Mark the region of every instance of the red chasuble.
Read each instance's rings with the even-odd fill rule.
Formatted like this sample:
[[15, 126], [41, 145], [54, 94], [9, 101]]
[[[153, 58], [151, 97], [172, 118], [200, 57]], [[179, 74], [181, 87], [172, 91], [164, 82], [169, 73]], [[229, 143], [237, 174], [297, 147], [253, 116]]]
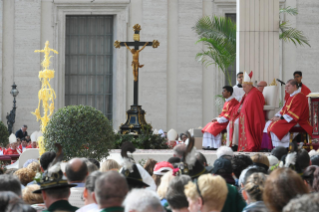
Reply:
[[300, 92], [291, 97], [289, 97], [280, 113], [282, 115], [286, 114], [290, 116], [290, 117], [294, 119], [289, 123], [285, 120], [279, 120], [271, 123], [267, 129], [268, 133], [273, 132], [280, 140], [288, 133], [290, 129], [298, 123], [311, 137], [313, 128], [310, 124], [308, 120], [309, 120], [309, 110], [307, 98], [304, 94]]
[[245, 96], [239, 116], [239, 132], [238, 151], [243, 151], [248, 152], [259, 151], [261, 146], [262, 139], [263, 133], [263, 129], [265, 125], [265, 119], [263, 109], [265, 102], [263, 94], [257, 89], [254, 86], [249, 93], [245, 95]]
[[[311, 91], [308, 87], [303, 84], [302, 84], [301, 88], [301, 92], [306, 96], [311, 93]], [[290, 94], [286, 92], [285, 92], [285, 98], [284, 98], [286, 102], [289, 98], [290, 96]]]
[[19, 154], [16, 149], [13, 150], [12, 148], [8, 148], [4, 153], [4, 155], [10, 155], [15, 154]]
[[[224, 123], [218, 123], [217, 121], [215, 122], [210, 122], [202, 129], [202, 133], [207, 132], [215, 136], [216, 136], [224, 130], [225, 130], [228, 124], [228, 122]], [[223, 117], [229, 120], [230, 120], [231, 112], [234, 107], [239, 103], [235, 98], [234, 98], [226, 102], [225, 102], [223, 107], [222, 112], [218, 117]]]

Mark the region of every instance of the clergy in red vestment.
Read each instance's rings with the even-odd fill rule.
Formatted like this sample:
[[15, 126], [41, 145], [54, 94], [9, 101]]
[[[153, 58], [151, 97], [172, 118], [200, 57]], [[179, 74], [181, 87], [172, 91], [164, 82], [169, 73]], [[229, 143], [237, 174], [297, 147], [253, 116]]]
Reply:
[[5, 149], [4, 155], [6, 155], [19, 154], [17, 150], [17, 141], [16, 136], [12, 133], [9, 138], [10, 147], [6, 150]]
[[284, 106], [280, 112], [280, 117], [277, 116], [271, 119], [272, 123], [268, 126], [268, 134], [269, 132], [274, 146], [280, 146], [289, 147], [289, 130], [293, 127], [298, 124], [312, 137], [312, 131], [313, 129], [309, 122], [309, 110], [307, 98], [298, 88], [298, 82], [295, 80], [289, 80], [286, 85], [287, 85], [287, 92], [289, 93], [289, 97], [286, 102]]
[[227, 128], [228, 122], [229, 121], [232, 109], [238, 104], [238, 102], [235, 97], [232, 96], [233, 90], [234, 89], [230, 86], [225, 86], [223, 87], [222, 96], [225, 98], [226, 102], [225, 102], [223, 107], [222, 112], [218, 117], [213, 119], [211, 123], [210, 121], [202, 130], [203, 136], [203, 141], [202, 145], [204, 149], [216, 149], [220, 147], [221, 145], [222, 137], [221, 132]]
[[26, 149], [28, 145], [27, 144], [26, 138], [22, 138], [21, 140], [22, 140], [21, 144], [17, 147], [18, 152], [23, 153], [21, 152], [25, 151], [25, 149]]
[[[293, 75], [294, 76], [294, 80], [298, 83], [298, 87], [301, 92], [306, 96], [311, 93], [311, 90], [305, 85], [301, 82], [302, 78], [302, 72], [300, 71], [295, 71]], [[285, 93], [285, 101], [287, 101], [290, 96], [290, 94], [286, 92]]]
[[265, 102], [263, 94], [259, 90], [253, 86], [251, 79], [252, 75], [251, 71], [249, 75], [245, 71], [244, 78], [243, 87], [245, 94], [240, 103], [233, 109], [231, 122], [230, 125], [230, 146], [233, 142], [235, 143], [236, 141], [232, 141], [233, 137], [234, 126], [234, 122], [238, 119], [239, 130], [238, 147], [238, 151], [251, 152], [260, 150], [263, 133], [263, 129], [265, 125], [265, 121], [263, 109]]

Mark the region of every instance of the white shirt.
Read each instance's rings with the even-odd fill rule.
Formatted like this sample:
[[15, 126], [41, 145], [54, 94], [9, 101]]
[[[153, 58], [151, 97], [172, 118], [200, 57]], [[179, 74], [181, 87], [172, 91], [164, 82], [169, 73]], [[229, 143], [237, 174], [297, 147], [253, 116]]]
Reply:
[[233, 85], [233, 94], [232, 96], [236, 98], [236, 100], [240, 102], [245, 93], [243, 90], [243, 88], [239, 88], [236, 84], [234, 87]]
[[101, 210], [99, 209], [97, 204], [93, 203], [92, 204], [86, 205], [75, 211], [78, 212], [97, 212]]

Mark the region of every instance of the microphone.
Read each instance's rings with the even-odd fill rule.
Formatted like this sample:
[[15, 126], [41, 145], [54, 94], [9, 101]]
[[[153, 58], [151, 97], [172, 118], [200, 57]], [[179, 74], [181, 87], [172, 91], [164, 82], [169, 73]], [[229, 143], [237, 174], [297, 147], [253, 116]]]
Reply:
[[285, 85], [285, 82], [282, 81], [278, 79], [276, 79], [277, 81], [281, 83], [281, 85]]

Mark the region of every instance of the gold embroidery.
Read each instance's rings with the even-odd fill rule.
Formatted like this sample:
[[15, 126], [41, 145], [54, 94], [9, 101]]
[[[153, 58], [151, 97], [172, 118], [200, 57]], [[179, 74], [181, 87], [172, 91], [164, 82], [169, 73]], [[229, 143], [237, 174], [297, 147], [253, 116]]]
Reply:
[[289, 113], [295, 117], [295, 118], [299, 119], [299, 116], [298, 116], [294, 113], [292, 111], [288, 111], [288, 113]]

